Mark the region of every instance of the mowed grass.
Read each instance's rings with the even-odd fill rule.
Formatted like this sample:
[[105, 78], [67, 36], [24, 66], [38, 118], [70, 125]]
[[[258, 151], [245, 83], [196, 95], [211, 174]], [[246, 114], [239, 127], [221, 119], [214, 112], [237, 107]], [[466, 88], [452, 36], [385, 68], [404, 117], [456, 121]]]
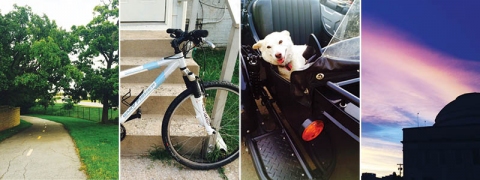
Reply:
[[33, 125], [29, 122], [22, 120], [20, 120], [20, 124], [17, 126], [7, 129], [0, 131], [0, 142], [1, 142], [6, 139], [32, 126]]
[[[102, 113], [102, 108], [100, 107], [91, 107], [85, 106], [75, 105], [73, 109], [69, 110], [67, 110], [63, 109], [63, 103], [56, 103], [55, 105], [51, 106], [49, 106], [46, 110], [41, 106], [38, 105], [30, 108], [28, 112], [28, 114], [43, 114], [48, 115], [63, 116], [79, 118], [93, 121], [100, 122], [101, 121]], [[118, 110], [109, 109], [108, 116], [109, 119], [113, 119], [118, 118]]]
[[[197, 63], [200, 67], [200, 76], [205, 82], [210, 81], [219, 81], [226, 51], [220, 48], [215, 49], [205, 48], [201, 48], [203, 49], [198, 49], [193, 53], [193, 57]], [[227, 106], [226, 110], [222, 118], [225, 121], [222, 121], [222, 128], [223, 134], [238, 134], [238, 136], [235, 136], [224, 139], [229, 145], [231, 147], [235, 147], [237, 150], [238, 146], [229, 144], [233, 144], [238, 143], [239, 136], [239, 131], [238, 126], [232, 126], [231, 124], [239, 124], [239, 111], [237, 111], [239, 105], [239, 101], [238, 96], [233, 94], [229, 94], [226, 102]], [[239, 62], [237, 57], [232, 78], [231, 83], [238, 85], [239, 83]], [[211, 102], [206, 102], [207, 109], [213, 108], [213, 101]], [[212, 97], [216, 97], [214, 92], [209, 92]], [[227, 125], [227, 123], [231, 125]], [[210, 110], [207, 111], [211, 112]]]
[[[194, 59], [200, 67], [200, 77], [205, 81], [212, 81], [219, 80], [221, 73], [225, 55], [225, 49], [217, 48], [219, 49], [201, 48], [197, 48], [192, 55]], [[239, 62], [237, 57], [235, 65], [231, 83], [239, 85]]]
[[30, 115], [37, 117], [57, 122], [63, 124], [75, 142], [82, 163], [82, 167], [86, 172], [89, 179], [118, 179], [119, 177], [118, 173], [119, 165], [119, 148], [118, 144], [119, 136], [118, 124], [103, 124], [76, 118], [45, 115]]

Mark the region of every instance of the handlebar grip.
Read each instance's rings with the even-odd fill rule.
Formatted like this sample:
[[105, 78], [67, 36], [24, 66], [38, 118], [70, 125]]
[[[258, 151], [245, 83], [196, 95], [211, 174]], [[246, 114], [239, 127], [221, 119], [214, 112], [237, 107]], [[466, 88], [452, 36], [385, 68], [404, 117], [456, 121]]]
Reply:
[[177, 38], [180, 37], [184, 36], [184, 32], [180, 29], [167, 29], [167, 33], [169, 33], [171, 37]]
[[168, 33], [174, 33], [178, 30], [179, 30], [181, 29], [176, 29], [170, 28], [165, 31]]
[[190, 36], [194, 36], [192, 37], [197, 38], [207, 37], [208, 35], [208, 31], [206, 30], [195, 30], [190, 32]]
[[202, 40], [203, 37], [207, 37], [208, 35], [208, 31], [206, 30], [194, 30], [190, 32], [183, 32], [183, 30], [179, 29], [167, 29], [166, 32], [170, 34], [170, 37], [175, 38], [171, 41], [171, 45], [174, 49], [176, 54], [181, 52], [179, 48], [179, 46], [182, 42], [187, 41], [191, 41], [195, 44], [199, 44]]

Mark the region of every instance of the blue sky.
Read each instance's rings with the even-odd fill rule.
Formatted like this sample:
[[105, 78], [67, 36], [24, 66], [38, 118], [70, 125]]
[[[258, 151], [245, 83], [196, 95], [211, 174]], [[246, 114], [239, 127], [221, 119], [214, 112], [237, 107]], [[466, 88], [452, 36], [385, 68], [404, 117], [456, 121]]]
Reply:
[[362, 5], [362, 69], [361, 73], [362, 91], [362, 141], [361, 172], [371, 172], [376, 173], [378, 177], [388, 175], [397, 170], [397, 163], [402, 163], [402, 128], [433, 125], [436, 115], [445, 105], [464, 93], [480, 91], [480, 22], [479, 1], [399, 1], [377, 0], [363, 0]]
[[478, 19], [480, 16], [480, 2], [468, 0], [457, 0], [453, 1], [439, 0], [435, 1], [415, 0], [400, 1], [378, 0], [366, 0], [362, 2], [362, 14], [363, 18], [375, 18], [380, 20], [385, 24], [410, 35], [419, 43], [423, 43], [425, 45], [447, 53], [459, 58], [479, 61], [480, 53], [479, 49], [480, 45], [480, 20]]

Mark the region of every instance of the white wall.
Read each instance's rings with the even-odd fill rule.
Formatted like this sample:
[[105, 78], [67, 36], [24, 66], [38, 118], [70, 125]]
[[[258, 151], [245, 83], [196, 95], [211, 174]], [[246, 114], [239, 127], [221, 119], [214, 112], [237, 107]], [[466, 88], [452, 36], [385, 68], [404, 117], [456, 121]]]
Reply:
[[[200, 4], [197, 12], [197, 18], [200, 19], [203, 17], [203, 24], [202, 29], [209, 31], [209, 35], [207, 38], [208, 40], [213, 42], [217, 47], [226, 47], [228, 42], [229, 35], [232, 25], [232, 20], [228, 8], [226, 4], [228, 0], [200, 0], [201, 6]], [[191, 11], [191, 7], [193, 3], [193, 0], [188, 0], [187, 19], [190, 17]], [[225, 8], [219, 9], [210, 6], [221, 7]], [[202, 6], [203, 8], [203, 16], [202, 13]]]

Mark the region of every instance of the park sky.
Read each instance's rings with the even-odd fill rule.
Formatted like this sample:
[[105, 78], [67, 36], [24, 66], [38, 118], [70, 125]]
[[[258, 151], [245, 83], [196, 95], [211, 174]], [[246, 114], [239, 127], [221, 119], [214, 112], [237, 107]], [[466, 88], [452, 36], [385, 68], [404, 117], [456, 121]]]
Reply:
[[436, 116], [443, 107], [461, 94], [473, 92], [480, 92], [480, 19], [480, 2], [463, 0], [457, 1], [430, 1], [418, 0], [399, 1], [369, 0], [362, 2], [362, 24], [361, 95], [362, 113], [361, 126], [362, 130], [361, 143], [361, 172], [377, 173], [377, 177], [388, 175], [395, 171], [398, 175], [397, 164], [403, 163], [402, 141], [403, 137], [402, 128], [432, 126]]
[[84, 0], [80, 1], [76, 0], [50, 0], [46, 1], [30, 0], [2, 0], [0, 3], [0, 9], [2, 14], [5, 14], [13, 10], [13, 5], [23, 6], [27, 5], [31, 7], [33, 12], [41, 16], [44, 14], [48, 16], [49, 19], [54, 20], [58, 26], [64, 28], [62, 29], [70, 30], [71, 26], [76, 25], [76, 26], [88, 24], [93, 18], [93, 8], [96, 6], [101, 4], [101, 0]]

